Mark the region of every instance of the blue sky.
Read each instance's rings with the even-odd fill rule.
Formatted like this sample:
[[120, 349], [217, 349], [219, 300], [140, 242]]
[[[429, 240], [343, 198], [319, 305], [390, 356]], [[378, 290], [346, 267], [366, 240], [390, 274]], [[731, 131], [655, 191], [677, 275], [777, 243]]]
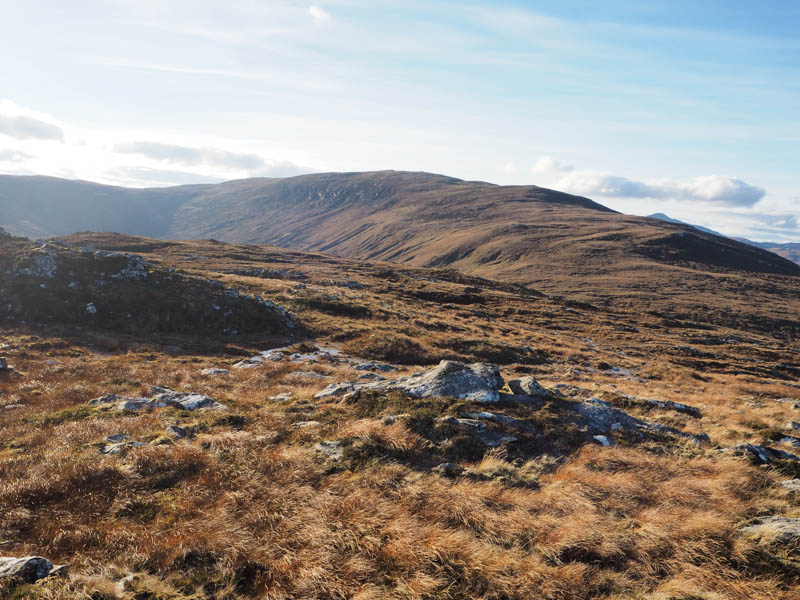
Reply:
[[228, 0], [17, 2], [2, 0], [0, 43], [0, 172], [48, 174], [139, 186], [222, 180], [257, 175], [285, 176], [309, 171], [397, 169], [422, 170], [506, 184], [536, 184], [584, 195], [631, 214], [663, 213], [732, 234], [763, 240], [800, 241], [800, 3], [777, 1], [761, 3], [674, 0], [669, 2], [607, 1], [476, 2]]

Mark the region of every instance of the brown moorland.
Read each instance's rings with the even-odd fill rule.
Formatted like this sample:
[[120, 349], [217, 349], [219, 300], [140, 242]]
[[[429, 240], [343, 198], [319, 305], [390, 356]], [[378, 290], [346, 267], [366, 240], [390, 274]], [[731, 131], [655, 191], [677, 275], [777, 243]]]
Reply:
[[[28, 300], [3, 313], [0, 349], [16, 369], [0, 374], [0, 547], [4, 555], [38, 554], [71, 566], [71, 576], [31, 583], [0, 580], [0, 594], [18, 599], [71, 598], [580, 598], [705, 599], [796, 598], [800, 584], [798, 542], [748, 535], [741, 530], [767, 516], [800, 517], [797, 461], [780, 459], [761, 467], [730, 449], [746, 442], [794, 452], [793, 424], [800, 401], [797, 342], [792, 328], [750, 327], [760, 315], [753, 287], [739, 288], [748, 319], [717, 322], [715, 316], [734, 307], [730, 295], [697, 295], [692, 319], [608, 302], [591, 304], [449, 269], [424, 268], [253, 245], [230, 245], [212, 241], [174, 242], [109, 234], [83, 234], [64, 238], [65, 246], [4, 238], [2, 287]], [[483, 404], [449, 398], [418, 399], [399, 393], [314, 398], [330, 382], [357, 380], [365, 374], [348, 357], [395, 364], [391, 379], [446, 359], [497, 363], [505, 380], [532, 374], [551, 392], [543, 402]], [[121, 412], [89, 400], [110, 393], [133, 397], [153, 395], [150, 385], [209, 395], [228, 409], [191, 411], [172, 406]], [[147, 293], [168, 306], [190, 307], [180, 325], [147, 330], [104, 315], [115, 299]], [[659, 427], [640, 436], [612, 427], [606, 448], [575, 420], [573, 409], [592, 397]], [[777, 310], [797, 315], [792, 275], [738, 274], [726, 276], [781, 289], [780, 308], [764, 307], [766, 320]], [[65, 279], [28, 274], [38, 285], [18, 287], [19, 271], [38, 253], [53, 255], [57, 266], [72, 265]], [[140, 256], [148, 276], [132, 280], [98, 275], [99, 264], [124, 258], [104, 251]], [[490, 448], [452, 427], [453, 420], [487, 419], [489, 431], [508, 436]], [[203, 325], [208, 305], [228, 297], [230, 317], [243, 319], [236, 328]], [[295, 326], [269, 318], [251, 303], [256, 297], [290, 311]], [[280, 360], [263, 360], [251, 368], [233, 368], [237, 362], [280, 344]], [[107, 436], [120, 433], [143, 445], [104, 455]], [[692, 295], [692, 278], [670, 280], [683, 307]], [[653, 402], [674, 401], [699, 409], [699, 417]], [[87, 312], [78, 291], [97, 296], [95, 313]], [[342, 449], [338, 459], [321, 451], [332, 440]], [[66, 301], [74, 318], [66, 321], [54, 310]], [[183, 427], [185, 438], [167, 435], [168, 425]], [[464, 470], [436, 470], [445, 461]], [[207, 368], [225, 368], [228, 373], [202, 374]]]

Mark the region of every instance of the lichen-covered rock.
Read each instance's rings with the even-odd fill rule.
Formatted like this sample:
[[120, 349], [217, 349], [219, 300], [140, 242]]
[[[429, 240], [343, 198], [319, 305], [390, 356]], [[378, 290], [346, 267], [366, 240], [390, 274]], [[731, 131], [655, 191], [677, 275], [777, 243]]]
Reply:
[[352, 382], [332, 384], [317, 394], [315, 398], [324, 398], [343, 395], [355, 391], [369, 391], [382, 392], [401, 391], [414, 398], [449, 397], [480, 402], [492, 403], [500, 400], [499, 390], [504, 385], [497, 366], [483, 363], [468, 364], [455, 361], [442, 361], [435, 367], [421, 373], [385, 381], [365, 383]]
[[206, 395], [188, 392], [180, 392], [153, 386], [155, 394], [152, 398], [137, 397], [137, 398], [121, 396], [111, 393], [89, 401], [90, 405], [99, 406], [109, 404], [115, 404], [118, 411], [130, 411], [151, 410], [157, 408], [172, 407], [184, 410], [213, 409], [224, 411], [227, 407]]
[[0, 578], [17, 578], [25, 582], [30, 583], [52, 575], [65, 575], [68, 568], [68, 565], [63, 565], [57, 566], [47, 559], [40, 556], [29, 556], [25, 557], [0, 557]]

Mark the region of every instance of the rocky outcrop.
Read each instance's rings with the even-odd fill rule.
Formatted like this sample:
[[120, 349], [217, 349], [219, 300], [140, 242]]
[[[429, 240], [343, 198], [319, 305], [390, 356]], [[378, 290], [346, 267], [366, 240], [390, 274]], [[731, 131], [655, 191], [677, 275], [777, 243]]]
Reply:
[[49, 576], [58, 575], [66, 575], [68, 569], [68, 565], [55, 566], [50, 560], [40, 556], [28, 556], [26, 557], [0, 557], [0, 578], [14, 578], [19, 579], [27, 583], [31, 583]]
[[200, 409], [207, 409], [226, 410], [226, 406], [217, 402], [208, 396], [202, 394], [187, 392], [181, 392], [154, 386], [152, 391], [156, 392], [154, 396], [148, 398], [142, 397], [126, 397], [111, 393], [91, 400], [89, 404], [95, 406], [114, 404], [118, 411], [129, 411], [152, 410], [156, 408], [172, 407], [184, 410], [194, 411]]
[[[641, 435], [645, 432], [663, 434], [689, 439], [699, 443], [705, 443], [710, 441], [706, 434], [692, 434], [667, 426], [639, 419], [618, 408], [613, 407], [608, 402], [595, 398], [575, 405], [574, 410], [584, 417], [590, 432], [595, 435], [605, 436], [615, 431], [623, 431]], [[601, 444], [606, 445], [602, 440], [598, 440]]]
[[455, 361], [442, 361], [436, 367], [420, 374], [401, 377], [392, 380], [364, 383], [355, 382], [333, 383], [315, 396], [319, 399], [344, 395], [356, 391], [372, 391], [384, 393], [395, 391], [401, 391], [415, 398], [442, 397], [451, 397], [466, 400], [491, 403], [499, 401], [503, 381], [497, 367], [483, 363], [468, 364]]

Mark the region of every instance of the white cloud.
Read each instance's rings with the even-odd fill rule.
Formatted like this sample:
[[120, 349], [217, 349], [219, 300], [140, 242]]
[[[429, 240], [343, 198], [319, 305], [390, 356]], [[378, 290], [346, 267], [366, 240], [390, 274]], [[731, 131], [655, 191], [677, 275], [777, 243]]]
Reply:
[[570, 165], [566, 165], [557, 161], [550, 156], [542, 156], [531, 166], [531, 172], [535, 174], [544, 174], [563, 173], [572, 171], [575, 168]]
[[590, 197], [599, 196], [612, 198], [673, 200], [703, 204], [736, 207], [751, 207], [760, 201], [766, 194], [765, 190], [735, 177], [720, 175], [699, 176], [684, 180], [658, 179], [640, 181], [609, 173], [587, 170], [576, 170], [571, 166], [563, 164], [548, 156], [543, 156], [536, 161], [532, 168], [532, 173], [550, 177], [547, 186], [566, 192]]
[[313, 5], [308, 8], [307, 14], [313, 19], [315, 24], [321, 24], [331, 19], [331, 15], [327, 11], [317, 5]]
[[42, 120], [23, 115], [10, 116], [4, 115], [0, 115], [0, 134], [1, 134], [17, 139], [30, 139], [64, 141], [64, 132], [60, 127]]

